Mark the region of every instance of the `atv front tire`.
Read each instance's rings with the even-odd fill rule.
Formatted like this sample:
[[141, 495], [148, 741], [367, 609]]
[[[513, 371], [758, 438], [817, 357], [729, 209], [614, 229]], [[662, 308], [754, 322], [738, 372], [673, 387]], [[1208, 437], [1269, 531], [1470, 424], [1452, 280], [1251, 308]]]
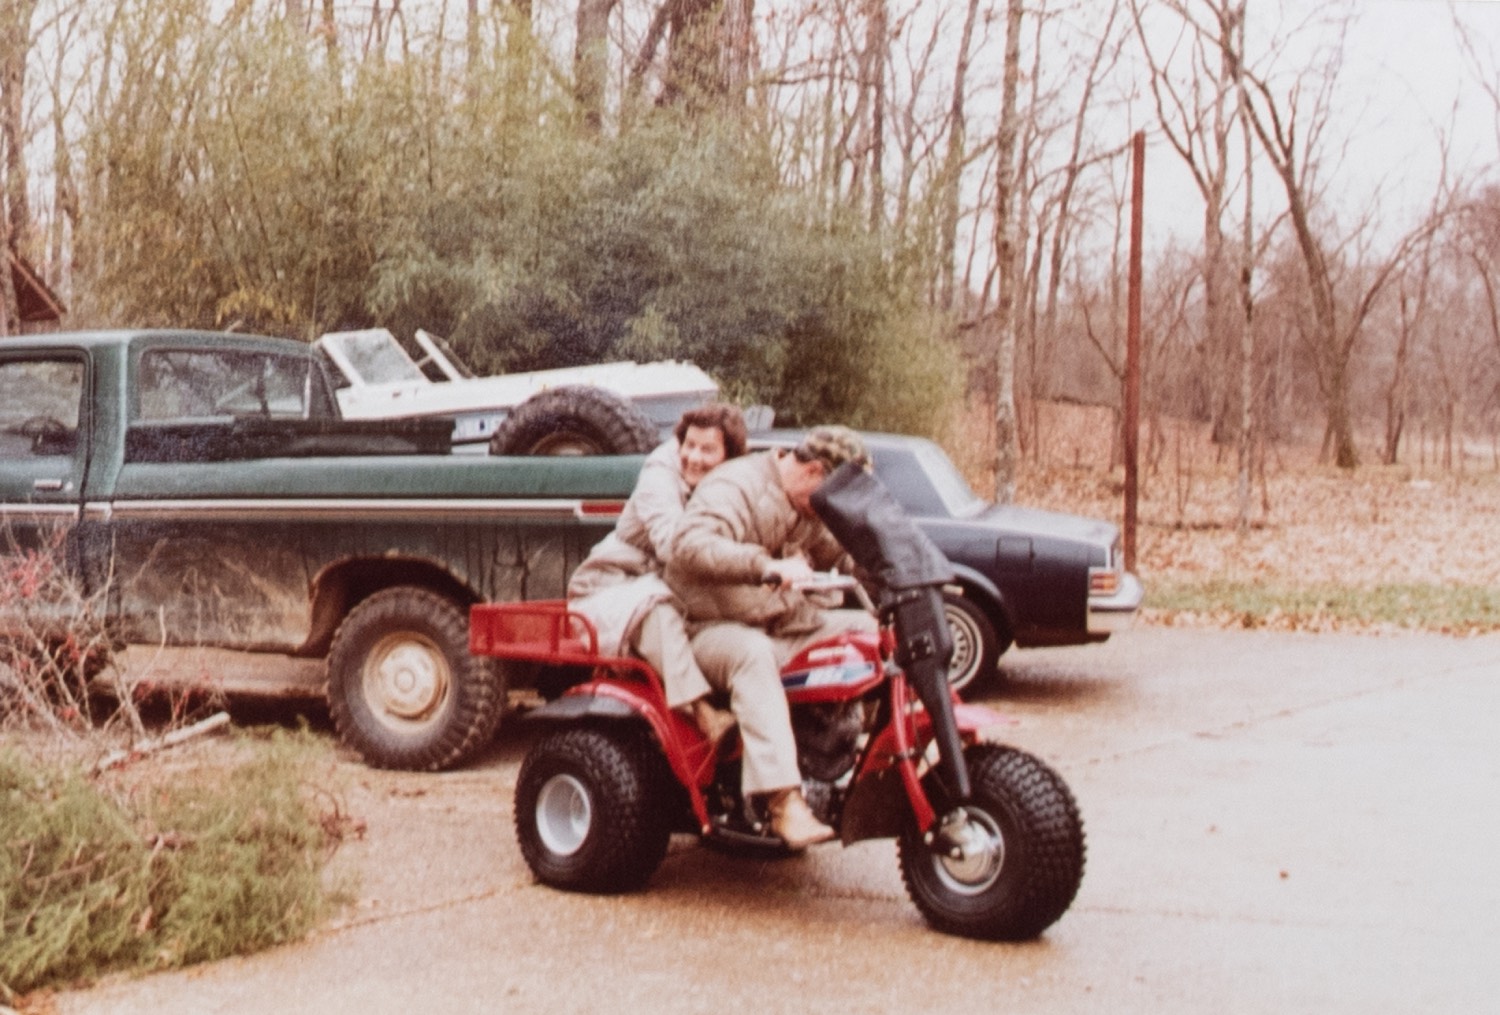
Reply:
[[670, 834], [664, 803], [668, 796], [667, 773], [659, 748], [643, 731], [630, 727], [610, 728], [565, 728], [544, 735], [528, 752], [519, 774], [515, 799], [515, 824], [522, 855], [538, 881], [559, 889], [599, 893], [618, 893], [638, 889], [646, 883], [665, 857]]
[[[965, 751], [972, 784], [971, 798], [961, 805], [974, 846], [966, 857], [954, 857], [932, 849], [911, 822], [898, 841], [899, 860], [909, 895], [930, 925], [946, 933], [990, 940], [1026, 940], [1038, 936], [1069, 908], [1081, 882], [1085, 859], [1084, 831], [1075, 801], [1063, 780], [1040, 760], [1019, 750], [983, 743]], [[937, 795], [937, 780], [926, 780], [940, 816], [948, 809]]]

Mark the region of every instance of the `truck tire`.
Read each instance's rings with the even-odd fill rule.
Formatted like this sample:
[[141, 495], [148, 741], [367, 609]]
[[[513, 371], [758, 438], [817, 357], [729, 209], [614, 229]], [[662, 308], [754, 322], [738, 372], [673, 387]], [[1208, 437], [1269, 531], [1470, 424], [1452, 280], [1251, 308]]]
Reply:
[[[1075, 801], [1064, 781], [1040, 760], [1024, 752], [995, 744], [978, 744], [964, 751], [972, 782], [972, 794], [962, 804], [976, 848], [969, 857], [953, 857], [930, 848], [913, 820], [898, 839], [898, 857], [908, 893], [931, 927], [943, 932], [982, 939], [1017, 941], [1037, 937], [1069, 908], [1081, 883], [1085, 861], [1085, 835]], [[948, 805], [933, 799], [941, 814]]]
[[463, 762], [493, 737], [506, 701], [504, 671], [491, 659], [470, 654], [467, 609], [451, 599], [417, 587], [394, 587], [377, 592], [356, 606], [337, 629], [329, 654], [327, 697], [331, 716], [341, 739], [373, 767], [427, 771], [446, 769]]
[[510, 413], [494, 432], [489, 443], [492, 455], [586, 455], [645, 454], [662, 442], [658, 428], [637, 405], [613, 391], [585, 385], [569, 385], [549, 389], [533, 396]]
[[538, 881], [559, 889], [598, 893], [618, 893], [638, 889], [646, 883], [665, 857], [671, 833], [664, 809], [669, 777], [659, 747], [644, 732], [619, 724], [613, 729], [570, 727], [547, 733], [527, 752], [518, 777], [515, 798], [515, 826], [522, 855]]

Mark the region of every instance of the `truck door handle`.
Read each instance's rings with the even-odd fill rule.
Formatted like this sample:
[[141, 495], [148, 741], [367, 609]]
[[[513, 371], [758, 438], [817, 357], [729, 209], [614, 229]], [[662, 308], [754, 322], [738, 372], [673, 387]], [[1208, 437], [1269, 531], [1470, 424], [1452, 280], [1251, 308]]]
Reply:
[[63, 479], [38, 479], [34, 481], [33, 488], [39, 492], [52, 492], [61, 491], [65, 485]]

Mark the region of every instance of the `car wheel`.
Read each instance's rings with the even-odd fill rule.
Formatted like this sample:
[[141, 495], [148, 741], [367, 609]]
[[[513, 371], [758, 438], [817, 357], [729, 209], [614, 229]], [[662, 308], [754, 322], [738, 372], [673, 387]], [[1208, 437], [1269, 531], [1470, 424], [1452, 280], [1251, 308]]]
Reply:
[[547, 734], [528, 751], [518, 777], [515, 798], [515, 828], [524, 860], [540, 882], [560, 889], [612, 894], [637, 889], [646, 883], [665, 857], [670, 835], [664, 803], [669, 786], [664, 758], [655, 743], [639, 729], [623, 726], [616, 729], [566, 728]]
[[989, 940], [1026, 940], [1038, 936], [1069, 908], [1080, 886], [1085, 862], [1085, 834], [1074, 798], [1063, 780], [1039, 759], [1019, 750], [994, 744], [979, 744], [964, 752], [973, 785], [971, 795], [959, 805], [964, 825], [958, 835], [963, 850], [936, 851], [926, 843], [924, 834], [910, 821], [898, 841], [898, 856], [908, 893], [929, 924], [943, 932]]
[[583, 385], [567, 385], [546, 390], [530, 398], [507, 416], [491, 436], [490, 453], [496, 455], [552, 456], [579, 455], [642, 454], [652, 451], [661, 441], [657, 428], [638, 406], [614, 391]]
[[954, 645], [954, 650], [949, 669], [950, 686], [963, 697], [977, 692], [993, 679], [1000, 655], [1007, 646], [982, 608], [971, 599], [959, 592], [945, 590], [943, 594], [944, 610]]
[[355, 607], [337, 629], [328, 658], [328, 698], [330, 713], [340, 738], [374, 767], [413, 770], [442, 770], [460, 763], [493, 738], [506, 700], [505, 675], [493, 659], [469, 654], [467, 610], [451, 599], [416, 587], [394, 587], [375, 593]]

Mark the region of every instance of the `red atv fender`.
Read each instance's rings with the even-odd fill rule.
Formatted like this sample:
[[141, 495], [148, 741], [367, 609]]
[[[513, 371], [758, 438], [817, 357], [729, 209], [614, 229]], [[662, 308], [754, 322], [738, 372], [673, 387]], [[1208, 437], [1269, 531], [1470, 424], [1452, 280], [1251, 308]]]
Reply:
[[[909, 710], [903, 693], [893, 697], [892, 705], [897, 714], [906, 714], [906, 721], [893, 721], [884, 727], [869, 746], [853, 776], [850, 793], [846, 800], [840, 830], [844, 845], [865, 839], [900, 836], [908, 814], [922, 832], [930, 831], [938, 819], [915, 763], [934, 740], [931, 718], [924, 709]], [[988, 732], [1001, 725], [1011, 725], [1015, 721], [985, 706], [964, 703], [953, 693], [954, 720], [960, 741], [966, 746], [980, 742]]]
[[694, 723], [667, 707], [663, 682], [647, 663], [634, 657], [599, 654], [597, 633], [588, 618], [568, 610], [566, 600], [541, 600], [528, 602], [475, 604], [470, 610], [470, 653], [516, 660], [589, 667], [594, 671], [591, 679], [567, 689], [562, 696], [530, 713], [531, 719], [572, 720], [588, 717], [617, 720], [644, 719], [661, 748], [674, 775], [688, 793], [692, 810], [705, 835], [711, 827], [702, 790], [713, 781], [716, 759], [716, 748], [701, 735]]

